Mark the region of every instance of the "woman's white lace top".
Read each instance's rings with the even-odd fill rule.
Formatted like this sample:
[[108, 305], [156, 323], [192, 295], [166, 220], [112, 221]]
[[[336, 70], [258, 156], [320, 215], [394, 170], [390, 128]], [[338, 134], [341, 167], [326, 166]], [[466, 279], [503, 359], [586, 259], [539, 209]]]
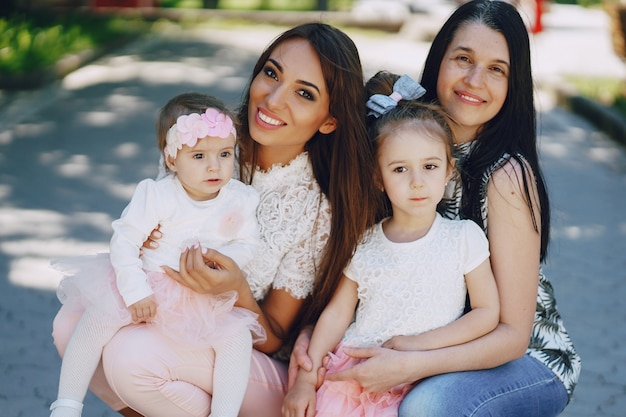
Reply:
[[446, 325], [455, 320], [463, 313], [466, 296], [465, 274], [473, 270], [489, 257], [488, 242], [481, 228], [470, 220], [449, 220], [437, 215], [436, 219], [428, 233], [420, 239], [405, 243], [396, 243], [387, 239], [382, 228], [383, 221], [374, 226], [357, 250], [345, 272], [346, 276], [358, 284], [358, 304], [355, 321], [350, 325], [342, 340], [344, 344], [364, 347], [381, 345], [393, 336], [417, 334]]
[[260, 230], [262, 245], [259, 255], [244, 268], [247, 278], [255, 299], [262, 300], [272, 288], [287, 290], [294, 298], [302, 299], [308, 296], [312, 290], [317, 266], [330, 232], [331, 215], [329, 202], [321, 191], [313, 174], [313, 170], [306, 151], [284, 166], [274, 166], [267, 171], [256, 170], [251, 185], [260, 193], [260, 201], [257, 211], [257, 218]]

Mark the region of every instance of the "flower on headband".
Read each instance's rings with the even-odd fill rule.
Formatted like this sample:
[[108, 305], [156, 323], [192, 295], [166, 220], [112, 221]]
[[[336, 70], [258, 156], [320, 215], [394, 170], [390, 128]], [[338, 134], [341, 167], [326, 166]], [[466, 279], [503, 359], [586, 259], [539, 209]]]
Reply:
[[207, 136], [209, 132], [209, 127], [200, 114], [194, 113], [193, 114], [185, 115], [178, 117], [176, 124], [180, 144], [192, 147], [196, 144], [198, 139]]
[[215, 137], [226, 138], [232, 135], [236, 138], [236, 131], [232, 120], [229, 116], [212, 108], [208, 108], [203, 114], [193, 113], [186, 115], [179, 116], [175, 124], [169, 130], [166, 137], [166, 145], [164, 151], [165, 155], [175, 158], [179, 149], [184, 145], [191, 147], [195, 146], [198, 140], [207, 136]]
[[227, 138], [231, 134], [236, 135], [232, 120], [225, 114], [220, 112], [213, 108], [209, 108], [201, 117], [208, 124], [209, 130], [209, 135], [223, 138]]

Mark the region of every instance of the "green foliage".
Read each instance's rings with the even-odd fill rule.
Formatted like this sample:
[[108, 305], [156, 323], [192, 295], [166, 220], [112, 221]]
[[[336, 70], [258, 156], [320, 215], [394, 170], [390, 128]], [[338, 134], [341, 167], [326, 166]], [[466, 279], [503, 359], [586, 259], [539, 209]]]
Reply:
[[[117, 17], [78, 14], [58, 15], [30, 13], [26, 15], [9, 14], [9, 17], [0, 17], [0, 76], [30, 74], [53, 65], [66, 55], [101, 46], [132, 33], [144, 32], [150, 24], [140, 19], [128, 19]], [[317, 5], [317, 0], [217, 0], [217, 8], [224, 9], [255, 10], [314, 10]], [[189, 8], [203, 8], [204, 0], [160, 0], [161, 7]], [[344, 10], [350, 7], [353, 0], [327, 0], [328, 10]]]
[[27, 74], [52, 65], [68, 53], [73, 53], [110, 42], [138, 29], [137, 25], [127, 21], [122, 22], [120, 19], [91, 16], [64, 16], [54, 17], [53, 16], [14, 16], [7, 18], [0, 18], [0, 74]]
[[626, 118], [626, 97], [624, 96], [619, 96], [618, 98], [617, 96], [613, 104], [613, 108], [617, 109], [623, 116], [625, 120]]
[[609, 78], [593, 78], [571, 77], [567, 80], [574, 85], [581, 95], [588, 98], [596, 101], [604, 105], [612, 107], [620, 112], [626, 120], [626, 83], [624, 80]]
[[[0, 17], [0, 76], [31, 74], [53, 65], [66, 55], [87, 49], [101, 46], [120, 38], [132, 32], [137, 33], [150, 24], [139, 19], [131, 20], [117, 17], [76, 14], [59, 15], [30, 13], [26, 15], [17, 15], [10, 12], [9, 17]], [[318, 4], [317, 0], [217, 0], [217, 7], [221, 9], [246, 10], [314, 10]], [[160, 0], [161, 7], [180, 8], [203, 8], [204, 0]], [[349, 8], [353, 0], [327, 0], [328, 10], [337, 10]]]
[[573, 84], [582, 95], [593, 99], [607, 105], [611, 105], [615, 98], [626, 93], [626, 85], [623, 80], [611, 78], [606, 78], [572, 77], [568, 77], [567, 81]]
[[201, 8], [203, 4], [203, 0], [161, 0], [159, 3], [160, 7], [167, 8]]

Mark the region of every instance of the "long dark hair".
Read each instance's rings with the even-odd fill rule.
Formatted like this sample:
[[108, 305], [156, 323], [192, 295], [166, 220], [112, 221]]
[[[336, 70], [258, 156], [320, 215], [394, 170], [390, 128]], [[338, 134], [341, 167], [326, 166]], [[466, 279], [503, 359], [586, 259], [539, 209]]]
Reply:
[[[439, 70], [446, 51], [460, 27], [470, 23], [479, 23], [502, 34], [507, 41], [510, 57], [510, 71], [508, 81], [508, 93], [502, 108], [495, 117], [483, 125], [476, 135], [476, 143], [463, 167], [461, 174], [464, 189], [461, 215], [482, 224], [480, 187], [483, 174], [506, 152], [519, 162], [523, 175], [519, 178], [525, 194], [525, 198], [532, 217], [535, 230], [541, 231], [541, 261], [545, 260], [549, 241], [550, 223], [550, 208], [545, 182], [540, 165], [537, 147], [536, 116], [528, 32], [520, 15], [513, 6], [503, 1], [475, 0], [464, 4], [453, 12], [434, 39], [425, 63], [421, 81], [427, 92], [424, 98], [431, 101], [438, 101], [436, 95]], [[528, 180], [528, 166], [534, 175], [539, 199], [539, 213], [534, 213], [532, 197]], [[541, 225], [535, 222], [540, 217]]]
[[239, 118], [242, 124], [242, 133], [240, 137], [240, 176], [244, 182], [251, 183], [255, 169], [248, 169], [257, 165], [258, 145], [250, 135], [248, 118], [250, 83], [260, 73], [274, 49], [287, 40], [298, 38], [308, 41], [319, 57], [326, 86], [330, 99], [329, 114], [337, 120], [337, 128], [330, 134], [317, 133], [307, 142], [306, 146], [316, 179], [322, 191], [329, 201], [332, 212], [331, 229], [324, 253], [318, 267], [313, 292], [298, 321], [306, 323], [314, 322], [330, 299], [365, 230], [374, 224], [376, 212], [375, 204], [377, 193], [371, 178], [375, 165], [373, 150], [368, 140], [365, 125], [365, 107], [363, 73], [357, 48], [349, 37], [337, 28], [322, 23], [314, 22], [296, 26], [279, 35], [262, 53], [255, 66], [239, 110]]

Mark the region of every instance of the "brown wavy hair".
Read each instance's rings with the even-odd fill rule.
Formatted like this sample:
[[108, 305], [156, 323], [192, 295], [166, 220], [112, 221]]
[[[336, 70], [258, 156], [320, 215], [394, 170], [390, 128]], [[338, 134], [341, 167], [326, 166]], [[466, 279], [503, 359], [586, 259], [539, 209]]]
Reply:
[[240, 179], [250, 184], [255, 171], [244, 166], [257, 166], [258, 145], [249, 134], [248, 116], [250, 83], [262, 70], [270, 55], [277, 46], [290, 39], [305, 39], [318, 54], [326, 87], [330, 97], [329, 114], [337, 120], [337, 128], [330, 134], [314, 133], [305, 146], [312, 164], [315, 177], [332, 210], [331, 230], [325, 249], [316, 271], [316, 277], [313, 292], [291, 330], [299, 331], [299, 324], [307, 324], [315, 321], [332, 296], [364, 232], [375, 223], [378, 194], [371, 179], [376, 165], [373, 149], [367, 137], [363, 72], [357, 48], [351, 39], [343, 32], [327, 24], [315, 22], [296, 26], [279, 35], [262, 53], [255, 66], [239, 110], [239, 118], [242, 124], [242, 132], [239, 142]]

